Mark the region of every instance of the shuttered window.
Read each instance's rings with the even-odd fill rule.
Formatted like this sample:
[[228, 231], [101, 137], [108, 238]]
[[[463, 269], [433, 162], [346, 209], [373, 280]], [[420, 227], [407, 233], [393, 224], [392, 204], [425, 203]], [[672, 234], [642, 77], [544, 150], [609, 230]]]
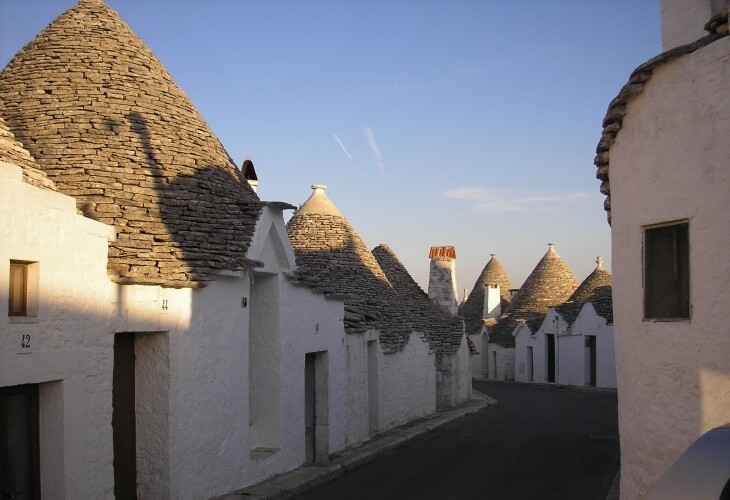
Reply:
[[644, 315], [645, 319], [669, 320], [674, 319], [689, 319], [690, 315], [689, 240], [689, 222], [672, 223], [644, 228]]

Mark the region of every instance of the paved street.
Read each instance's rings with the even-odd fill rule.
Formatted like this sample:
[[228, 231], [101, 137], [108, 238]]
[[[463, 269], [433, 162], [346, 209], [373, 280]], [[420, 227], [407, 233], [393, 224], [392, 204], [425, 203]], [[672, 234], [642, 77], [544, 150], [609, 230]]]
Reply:
[[362, 467], [332, 481], [296, 497], [302, 499], [502, 499], [519, 499], [604, 500], [618, 468], [617, 405], [615, 393], [501, 382], [475, 382], [474, 388], [499, 401], [478, 412], [461, 418], [388, 451]]

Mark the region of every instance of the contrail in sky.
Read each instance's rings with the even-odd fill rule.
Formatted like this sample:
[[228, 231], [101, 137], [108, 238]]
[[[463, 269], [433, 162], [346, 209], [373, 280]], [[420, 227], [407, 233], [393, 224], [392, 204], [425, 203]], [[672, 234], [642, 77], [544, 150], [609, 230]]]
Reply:
[[333, 132], [332, 131], [332, 135], [335, 140], [343, 152], [347, 157], [353, 164], [357, 170], [360, 175], [363, 176], [363, 175], [359, 167], [343, 143], [337, 135]]
[[367, 127], [365, 129], [365, 134], [369, 145], [374, 155], [382, 176], [385, 178], [386, 176], [384, 171], [384, 167], [381, 154], [377, 145], [375, 141], [374, 135], [371, 128]]

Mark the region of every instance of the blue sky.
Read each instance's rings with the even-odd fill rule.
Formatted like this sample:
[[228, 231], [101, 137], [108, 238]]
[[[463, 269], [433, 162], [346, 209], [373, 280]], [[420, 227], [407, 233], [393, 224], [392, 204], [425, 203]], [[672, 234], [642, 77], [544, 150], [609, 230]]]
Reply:
[[[423, 288], [427, 287], [429, 246], [456, 246], [458, 289], [470, 288], [493, 252], [519, 286], [552, 243], [580, 281], [592, 271], [599, 254], [610, 264], [610, 235], [592, 162], [606, 108], [636, 66], [661, 52], [658, 0], [469, 0], [457, 1], [343, 0], [106, 0], [164, 63], [181, 88], [188, 94], [238, 165], [249, 154], [257, 169], [261, 199], [301, 204], [309, 197], [311, 183], [327, 184], [328, 194], [370, 248], [387, 242]], [[1, 0], [0, 5], [0, 66], [4, 67], [16, 52], [76, 0]]]

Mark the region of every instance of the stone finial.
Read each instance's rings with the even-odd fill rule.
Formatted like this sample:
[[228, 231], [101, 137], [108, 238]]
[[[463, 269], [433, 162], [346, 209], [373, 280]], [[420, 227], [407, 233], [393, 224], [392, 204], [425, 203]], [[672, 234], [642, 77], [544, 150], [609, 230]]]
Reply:
[[549, 251], [554, 249], [555, 244], [553, 243], [548, 243], [549, 249]]
[[603, 265], [604, 259], [600, 256], [596, 257], [597, 269], [603, 269]]
[[323, 184], [311, 184], [312, 193], [303, 205], [299, 208], [298, 213], [301, 215], [307, 214], [330, 215], [343, 217], [341, 213], [327, 196], [326, 191], [327, 187]]

